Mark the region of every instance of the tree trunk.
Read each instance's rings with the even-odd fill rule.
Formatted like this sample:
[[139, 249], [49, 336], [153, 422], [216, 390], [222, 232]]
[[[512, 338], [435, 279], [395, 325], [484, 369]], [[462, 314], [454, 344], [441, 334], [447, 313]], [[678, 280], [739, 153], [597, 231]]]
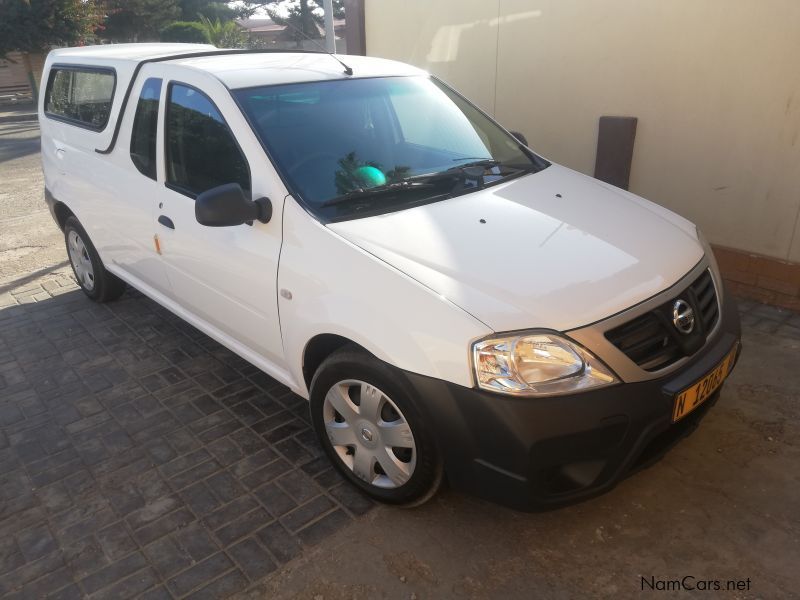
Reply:
[[24, 52], [22, 53], [24, 65], [29, 84], [31, 88], [32, 96], [34, 102], [38, 104], [38, 88], [33, 70], [32, 62], [30, 56], [29, 52]]
[[[316, 27], [313, 21], [310, 8], [307, 0], [300, 0], [301, 24], [301, 30], [307, 37], [316, 39], [319, 35], [315, 35], [316, 31]], [[314, 31], [311, 30], [313, 26]]]

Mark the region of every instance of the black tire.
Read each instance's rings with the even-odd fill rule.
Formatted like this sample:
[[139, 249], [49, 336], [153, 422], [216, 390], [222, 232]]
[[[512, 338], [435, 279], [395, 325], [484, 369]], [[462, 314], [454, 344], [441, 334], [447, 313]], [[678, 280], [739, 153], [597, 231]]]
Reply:
[[[345, 347], [335, 352], [322, 363], [312, 379], [310, 397], [310, 409], [312, 422], [319, 441], [330, 460], [343, 476], [369, 496], [381, 502], [398, 505], [415, 506], [423, 503], [435, 495], [442, 482], [442, 462], [432, 433], [416, 407], [412, 388], [393, 368], [356, 347]], [[352, 467], [347, 465], [332, 444], [326, 429], [324, 407], [326, 395], [334, 386], [345, 380], [356, 380], [377, 388], [400, 412], [398, 416], [404, 418], [412, 433], [415, 454], [415, 465], [407, 481], [401, 485], [390, 488], [379, 487], [356, 476]], [[376, 470], [383, 471], [379, 465]], [[387, 402], [382, 402], [385, 409]]]
[[[80, 287], [89, 298], [99, 303], [112, 301], [120, 297], [126, 289], [126, 285], [123, 281], [106, 270], [89, 236], [75, 216], [71, 216], [66, 219], [64, 229], [65, 241], [67, 252], [73, 272]], [[80, 267], [75, 264], [76, 254], [81, 254], [91, 265], [91, 274], [88, 278], [83, 272]], [[71, 237], [74, 233], [82, 243], [83, 249], [80, 253], [70, 248]]]

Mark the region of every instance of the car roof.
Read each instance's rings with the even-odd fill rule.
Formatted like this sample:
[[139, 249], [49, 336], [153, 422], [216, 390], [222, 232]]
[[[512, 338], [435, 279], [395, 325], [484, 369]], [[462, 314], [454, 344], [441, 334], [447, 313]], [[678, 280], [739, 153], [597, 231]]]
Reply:
[[[333, 57], [323, 52], [300, 53], [286, 52], [267, 52], [263, 53], [234, 54], [184, 58], [175, 61], [171, 64], [178, 64], [209, 72], [215, 76], [231, 89], [278, 84], [350, 78], [344, 73], [344, 67]], [[421, 70], [406, 64], [384, 59], [351, 55], [337, 55], [338, 58], [353, 70], [352, 78], [413, 75], [424, 74]]]
[[[344, 67], [333, 57], [324, 52], [250, 51], [218, 49], [213, 46], [201, 44], [137, 44], [115, 44], [55, 50], [51, 53], [53, 62], [88, 63], [96, 62], [105, 66], [124, 63], [131, 66], [143, 60], [166, 59], [169, 63], [209, 73], [219, 79], [229, 88], [233, 89], [285, 83], [295, 83], [349, 78], [344, 71]], [[353, 70], [353, 78], [418, 75], [425, 72], [404, 63], [379, 58], [349, 55], [336, 55]], [[185, 56], [193, 53], [201, 56]], [[174, 54], [177, 59], [168, 60]]]
[[56, 49], [51, 52], [52, 57], [59, 59], [67, 58], [87, 60], [98, 59], [110, 59], [127, 62], [138, 62], [143, 60], [193, 52], [204, 52], [216, 50], [215, 46], [208, 44], [162, 43], [122, 43], [118, 44], [97, 45]]

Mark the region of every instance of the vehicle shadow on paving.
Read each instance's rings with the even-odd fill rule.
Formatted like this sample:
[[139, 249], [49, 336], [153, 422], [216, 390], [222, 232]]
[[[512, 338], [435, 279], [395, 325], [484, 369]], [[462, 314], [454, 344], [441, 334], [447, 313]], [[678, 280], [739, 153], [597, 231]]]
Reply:
[[0, 294], [22, 287], [28, 283], [33, 281], [43, 276], [63, 268], [70, 264], [67, 259], [61, 262], [56, 264], [33, 272], [15, 279], [12, 279], [0, 285]]
[[104, 305], [93, 304], [70, 282], [66, 287], [46, 282], [10, 294], [20, 303], [0, 311], [0, 597], [18, 590], [35, 597], [51, 593], [102, 594], [114, 597], [167, 588], [177, 597], [199, 589], [222, 598], [252, 585], [374, 506], [332, 470], [311, 432], [306, 401], [136, 291], [128, 291], [120, 300]]
[[38, 136], [34, 138], [26, 137], [21, 138], [17, 137], [20, 134], [27, 133], [38, 129], [38, 123], [20, 123], [5, 126], [0, 133], [0, 163], [34, 154], [39, 153], [41, 148], [40, 138]]

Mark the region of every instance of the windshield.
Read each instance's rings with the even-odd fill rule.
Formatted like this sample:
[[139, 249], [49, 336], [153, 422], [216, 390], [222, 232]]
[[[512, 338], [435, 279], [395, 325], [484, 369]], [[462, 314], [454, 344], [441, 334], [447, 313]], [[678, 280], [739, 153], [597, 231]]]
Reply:
[[549, 164], [532, 153], [470, 103], [436, 80], [424, 76], [351, 79], [268, 86], [235, 90], [234, 95], [292, 191], [312, 212], [325, 221], [337, 221], [390, 212], [467, 193], [504, 180], [540, 170]]

